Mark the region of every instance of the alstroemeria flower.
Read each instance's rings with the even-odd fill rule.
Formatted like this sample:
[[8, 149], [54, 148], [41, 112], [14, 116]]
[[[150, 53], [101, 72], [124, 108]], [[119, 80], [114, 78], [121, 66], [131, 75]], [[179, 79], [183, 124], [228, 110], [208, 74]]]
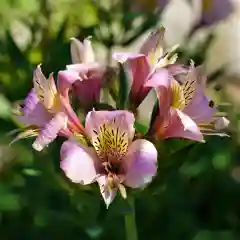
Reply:
[[[86, 38], [82, 43], [78, 40], [72, 37], [71, 42], [71, 55], [73, 64], [68, 65], [66, 66], [67, 70], [59, 72], [59, 83], [60, 93], [65, 96], [67, 92], [66, 87], [67, 85], [67, 90], [71, 88], [80, 101], [83, 107], [88, 108], [95, 102], [99, 101], [100, 95], [101, 86], [103, 85], [103, 80], [106, 69], [106, 66], [96, 61], [91, 42], [89, 38]], [[64, 88], [64, 92], [60, 91]], [[64, 87], [60, 86], [63, 85]]]
[[27, 130], [19, 135], [17, 138], [32, 136], [37, 136], [37, 137], [33, 144], [33, 148], [40, 151], [47, 145], [51, 142], [59, 135], [67, 137], [71, 136], [73, 134], [82, 134], [84, 131], [84, 129], [80, 122], [78, 118], [72, 109], [68, 99], [66, 99], [59, 95], [54, 80], [52, 73], [47, 80], [41, 71], [40, 64], [34, 72], [33, 80], [34, 88], [30, 92], [24, 101], [22, 105], [19, 106], [17, 119], [27, 127]]
[[[224, 119], [214, 117], [216, 110], [213, 102], [204, 94], [206, 77], [201, 72], [201, 68], [195, 68], [192, 64], [185, 78], [177, 80], [173, 78], [168, 79], [168, 84], [161, 84], [157, 81], [152, 80], [145, 84], [156, 88], [158, 96], [160, 109], [157, 117], [152, 127], [152, 131], [154, 132], [163, 139], [177, 137], [189, 139], [202, 142], [204, 133], [218, 134], [222, 127], [217, 127], [220, 126], [227, 125], [225, 120], [225, 124], [223, 124]], [[158, 78], [157, 74], [155, 74], [154, 78]]]
[[228, 17], [233, 10], [233, 3], [229, 0], [222, 0], [220, 4], [220, 1], [218, 0], [202, 0], [202, 16], [199, 25], [211, 25], [221, 20], [223, 20]]
[[185, 72], [185, 69], [175, 63], [177, 59], [177, 55], [172, 53], [176, 50], [176, 46], [172, 48], [169, 52], [165, 52], [163, 48], [163, 39], [165, 30], [162, 27], [153, 31], [140, 48], [138, 53], [115, 53], [113, 56], [114, 59], [123, 64], [129, 69], [132, 77], [132, 84], [130, 92], [130, 98], [137, 108], [139, 105], [147, 95], [151, 89], [151, 88], [144, 84], [150, 79], [153, 73], [157, 70], [161, 69], [162, 73], [159, 82], [166, 81], [161, 78], [167, 78], [172, 75], [178, 74], [180, 72]]
[[102, 196], [107, 206], [113, 201], [118, 190], [121, 192], [122, 197], [126, 198], [126, 190], [124, 186], [135, 188], [141, 188], [146, 186], [156, 174], [157, 168], [157, 151], [154, 145], [149, 141], [142, 139], [133, 140], [135, 131], [134, 126], [134, 115], [127, 111], [92, 111], [87, 114], [85, 126], [87, 134], [93, 146], [94, 147], [87, 147], [75, 141], [69, 140], [64, 143], [61, 149], [61, 167], [67, 176], [72, 182], [82, 184], [89, 184], [97, 181], [99, 185]]

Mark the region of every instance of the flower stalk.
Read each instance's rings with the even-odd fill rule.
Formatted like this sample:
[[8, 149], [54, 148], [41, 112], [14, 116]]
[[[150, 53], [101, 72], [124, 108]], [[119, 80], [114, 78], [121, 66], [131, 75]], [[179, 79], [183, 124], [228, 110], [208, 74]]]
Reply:
[[132, 196], [128, 196], [128, 201], [131, 208], [131, 212], [128, 212], [125, 216], [125, 224], [126, 240], [137, 240], [138, 238], [137, 234], [137, 230], [135, 218], [135, 206], [134, 197]]

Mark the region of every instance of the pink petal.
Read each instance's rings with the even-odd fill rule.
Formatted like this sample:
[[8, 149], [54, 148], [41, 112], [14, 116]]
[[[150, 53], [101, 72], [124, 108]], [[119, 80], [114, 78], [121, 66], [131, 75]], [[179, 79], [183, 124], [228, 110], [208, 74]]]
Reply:
[[83, 107], [87, 108], [93, 104], [99, 101], [100, 97], [100, 91], [103, 83], [102, 81], [102, 77], [94, 77], [83, 81], [79, 81], [77, 82], [73, 85], [73, 89], [75, 94], [78, 98], [80, 102]]
[[138, 58], [141, 58], [146, 57], [144, 54], [131, 52], [117, 52], [112, 54], [114, 55], [112, 56], [114, 60], [115, 59], [118, 62], [123, 64], [124, 63], [125, 63], [130, 60], [134, 60]]
[[116, 53], [112, 56], [119, 62], [122, 63], [128, 68], [129, 68], [132, 79], [132, 84], [130, 93], [131, 99], [137, 104], [135, 105], [139, 105], [146, 96], [150, 90], [150, 88], [145, 88], [144, 85], [146, 81], [151, 69], [148, 60], [145, 55], [141, 54], [129, 53]]
[[202, 18], [200, 24], [205, 25], [210, 25], [215, 23], [228, 17], [234, 9], [234, 5], [232, 1], [228, 0], [221, 1], [221, 4], [219, 4], [219, 0], [211, 0], [207, 9], [203, 9], [202, 16]]
[[157, 158], [158, 154], [156, 149], [154, 145], [150, 142], [146, 140], [142, 139], [138, 139], [133, 142], [132, 143], [129, 148], [128, 151], [127, 155], [124, 160], [124, 163], [126, 171], [127, 171], [124, 183], [128, 186], [134, 188], [144, 187], [147, 184], [151, 182], [153, 177], [156, 175], [157, 171]]
[[58, 74], [58, 90], [60, 94], [61, 95], [66, 98], [68, 98], [68, 94], [74, 82], [77, 81], [81, 80], [80, 76], [79, 76], [78, 72], [77, 72], [73, 70], [65, 70], [63, 71], [59, 71]]
[[23, 116], [19, 116], [17, 117], [18, 121], [19, 121], [26, 125], [31, 125], [42, 126], [52, 118], [52, 115], [48, 112], [47, 111], [41, 102], [40, 102], [34, 89], [32, 89], [29, 93], [24, 102], [23, 106], [21, 110], [23, 114]]
[[117, 110], [115, 111], [92, 111], [87, 114], [86, 119], [85, 125], [86, 131], [91, 140], [94, 135], [95, 135], [94, 131], [99, 129], [99, 128], [102, 124], [111, 122], [111, 124], [115, 118], [116, 122], [115, 120], [116, 127], [120, 127], [120, 129], [128, 134], [129, 141], [132, 141], [135, 132], [134, 125], [134, 121], [135, 121], [133, 113], [132, 113], [128, 111], [121, 110]]
[[69, 70], [60, 71], [58, 77], [58, 85], [60, 94], [67, 98], [68, 98], [68, 92], [72, 89], [77, 96], [84, 107], [93, 103], [99, 100], [101, 87], [103, 83], [106, 68], [104, 65], [97, 63], [90, 63], [86, 64], [76, 64], [68, 65], [67, 68]]
[[72, 125], [75, 127], [75, 131], [77, 131], [79, 133], [84, 134], [85, 131], [83, 126], [79, 119], [79, 118], [72, 108], [71, 104], [70, 104], [69, 100], [61, 96], [60, 97], [60, 101], [62, 105], [64, 111], [68, 117], [68, 121], [74, 124]]
[[168, 70], [164, 68], [160, 68], [158, 69], [157, 69], [152, 73], [149, 76], [144, 86], [147, 87], [157, 88], [162, 87], [168, 89], [170, 87], [171, 79], [170, 81], [170, 76]]
[[147, 56], [149, 53], [154, 52], [157, 48], [157, 47], [163, 43], [163, 41], [165, 30], [163, 27], [160, 27], [151, 32], [150, 34], [144, 42], [142, 46], [141, 47], [139, 52]]
[[170, 75], [174, 76], [176, 75], [185, 74], [187, 73], [187, 69], [184, 65], [178, 64], [171, 64], [167, 66], [167, 69]]
[[195, 68], [192, 66], [189, 71], [187, 78], [192, 78], [196, 80], [196, 90], [192, 100], [191, 101], [184, 109], [183, 112], [190, 116], [194, 121], [198, 123], [207, 122], [211, 121], [213, 115], [216, 111], [216, 107], [210, 106], [209, 102], [210, 102], [209, 98], [206, 96], [204, 91], [205, 89], [206, 80], [206, 76], [204, 73], [202, 68], [200, 67]]
[[201, 134], [200, 130], [195, 122], [188, 116], [179, 110], [177, 109], [172, 109], [171, 114], [171, 116], [169, 120], [169, 123], [164, 133], [164, 138], [184, 138], [201, 142], [204, 142], [202, 132]]
[[101, 193], [107, 208], [108, 208], [110, 204], [111, 204], [114, 199], [116, 195], [117, 189], [112, 189], [110, 190], [108, 186], [107, 176], [105, 175], [101, 175], [101, 176], [97, 178], [97, 181], [99, 185], [100, 191]]
[[45, 125], [40, 132], [40, 133], [33, 144], [33, 148], [38, 151], [40, 151], [47, 145], [53, 141], [58, 135], [60, 131], [65, 129], [67, 126], [67, 121], [68, 119], [65, 113], [60, 112], [60, 113], [57, 114], [47, 123]]
[[170, 87], [171, 79], [169, 75], [167, 70], [165, 68], [161, 68], [156, 70], [149, 76], [147, 83], [144, 85], [146, 86], [155, 88], [158, 97], [159, 103], [159, 107], [160, 109], [159, 114], [153, 124], [152, 128], [152, 132], [156, 132], [159, 127], [159, 126], [163, 126], [165, 119], [169, 117], [168, 116], [170, 111], [171, 103], [171, 98]]
[[203, 122], [207, 122], [211, 120], [213, 115], [216, 111], [216, 108], [214, 107], [210, 107], [209, 105], [210, 101], [208, 97], [206, 95], [205, 97], [204, 91], [200, 88], [198, 88], [190, 104], [186, 106], [183, 112], [190, 116], [195, 122], [199, 123]]
[[95, 151], [91, 148], [71, 140], [69, 140], [64, 142], [61, 148], [60, 157], [61, 155], [61, 167], [62, 169], [70, 180], [75, 183], [79, 183], [84, 185], [89, 184], [95, 181], [97, 176], [97, 171], [96, 167], [97, 165], [97, 157]]

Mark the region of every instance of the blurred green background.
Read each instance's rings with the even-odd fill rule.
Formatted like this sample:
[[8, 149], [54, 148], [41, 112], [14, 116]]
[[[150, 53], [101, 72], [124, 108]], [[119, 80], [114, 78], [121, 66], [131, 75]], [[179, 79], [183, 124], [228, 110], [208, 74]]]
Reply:
[[[9, 147], [9, 143], [13, 138], [10, 132], [18, 127], [11, 114], [11, 107], [14, 102], [25, 97], [32, 86], [32, 72], [38, 63], [42, 63], [44, 73], [56, 72], [70, 63], [69, 38], [74, 36], [81, 40], [91, 34], [94, 46], [98, 49], [98, 58], [107, 62], [110, 52], [117, 48], [128, 48], [152, 28], [160, 23], [165, 13], [165, 4], [156, 1], [80, 0], [0, 0], [0, 7], [0, 159], [0, 240], [23, 239], [87, 239], [125, 239], [124, 220], [124, 213], [129, 210], [128, 204], [118, 196], [107, 212], [96, 186], [84, 188], [69, 182], [60, 170], [59, 150], [63, 139], [59, 139], [39, 154], [31, 148], [32, 139], [22, 140]], [[225, 240], [240, 239], [240, 194], [239, 123], [238, 99], [239, 77], [228, 72], [222, 67], [210, 73], [209, 86], [211, 94], [222, 102], [231, 104], [221, 104], [222, 111], [227, 111], [231, 120], [229, 132], [231, 138], [208, 137], [208, 143], [192, 145], [176, 152], [174, 141], [165, 146], [171, 148], [169, 157], [160, 158], [158, 176], [149, 187], [136, 196], [136, 217], [139, 239], [161, 240], [213, 240], [218, 239]], [[202, 22], [192, 27], [185, 39], [179, 51], [181, 61], [186, 63], [191, 58], [198, 64], [204, 64], [208, 59], [207, 51], [215, 37], [213, 28], [214, 22], [208, 25]], [[188, 43], [199, 28], [210, 29], [203, 40], [193, 46]], [[193, 1], [181, 0], [191, 5]], [[236, 52], [239, 46], [235, 46]]]

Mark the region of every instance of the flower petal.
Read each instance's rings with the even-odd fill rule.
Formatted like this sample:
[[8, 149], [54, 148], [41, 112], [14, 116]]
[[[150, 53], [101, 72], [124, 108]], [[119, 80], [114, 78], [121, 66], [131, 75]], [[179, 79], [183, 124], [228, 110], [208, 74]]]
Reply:
[[86, 38], [86, 40], [85, 38], [83, 43], [84, 47], [84, 61], [82, 62], [86, 63], [90, 63], [95, 62], [95, 55], [93, 50], [92, 45], [90, 38]]
[[27, 97], [25, 98], [24, 103], [21, 109], [22, 115], [23, 116], [18, 116], [17, 119], [19, 121], [26, 125], [31, 125], [42, 126], [51, 119], [52, 116], [47, 111], [43, 105], [39, 100], [37, 94], [36, 94], [34, 89], [32, 89], [29, 93]]
[[98, 77], [95, 77], [87, 79], [87, 80], [75, 82], [75, 83], [73, 86], [73, 90], [75, 94], [78, 98], [83, 107], [87, 108], [92, 106], [95, 103], [99, 101], [100, 97], [100, 91], [103, 83], [102, 82], [102, 76]]
[[60, 157], [61, 155], [61, 168], [65, 173], [66, 175], [72, 182], [77, 183], [83, 184], [83, 185], [92, 183], [96, 180], [97, 172], [96, 165], [97, 167], [97, 157], [94, 150], [92, 148], [81, 145], [81, 144], [71, 140], [69, 140], [64, 142], [61, 148]]
[[217, 117], [214, 121], [214, 126], [217, 132], [218, 131], [223, 130], [227, 128], [228, 128], [228, 127], [230, 123], [230, 122], [227, 118], [223, 117]]
[[222, 1], [220, 5], [218, 0], [210, 0], [212, 1], [206, 0], [202, 0], [202, 19], [200, 23], [200, 24], [205, 25], [210, 25], [215, 23], [219, 21], [224, 19], [229, 16], [229, 15], [233, 10], [233, 2], [229, 0]]
[[67, 98], [69, 92], [71, 88], [77, 96], [84, 107], [90, 105], [94, 102], [99, 100], [101, 87], [103, 83], [104, 75], [105, 77], [106, 68], [104, 65], [97, 63], [90, 63], [86, 64], [73, 64], [67, 66], [67, 70], [59, 72], [58, 79], [58, 85], [60, 94]]
[[47, 123], [45, 125], [40, 132], [40, 133], [33, 144], [33, 148], [38, 151], [40, 151], [47, 145], [53, 141], [58, 135], [60, 131], [66, 129], [68, 119], [65, 113], [61, 112], [57, 114]]
[[135, 121], [133, 113], [132, 113], [128, 111], [121, 110], [111, 111], [94, 111], [96, 110], [89, 112], [86, 117], [86, 120], [85, 125], [86, 131], [90, 139], [92, 139], [95, 135], [94, 131], [98, 130], [104, 123], [113, 123], [118, 127], [121, 129], [119, 130], [127, 133], [128, 137], [130, 142], [131, 142], [134, 136], [135, 131], [134, 126], [134, 121]]
[[184, 109], [183, 112], [187, 114], [189, 116], [197, 123], [206, 122], [211, 121], [213, 115], [216, 111], [216, 108], [210, 104], [211, 102], [205, 94], [204, 92], [205, 88], [206, 77], [203, 71], [200, 67], [197, 68], [191, 67], [187, 76], [186, 75], [186, 80], [195, 81], [195, 91], [193, 97], [189, 103]]
[[107, 176], [105, 175], [101, 175], [101, 176], [97, 178], [97, 181], [99, 185], [100, 191], [105, 202], [107, 208], [108, 208], [110, 204], [111, 204], [114, 199], [116, 195], [117, 189], [110, 189], [108, 186]]
[[168, 88], [169, 88], [171, 82], [170, 80], [170, 76], [168, 70], [164, 68], [161, 68], [157, 69], [153, 72], [149, 76], [144, 86], [147, 87], [157, 88], [162, 87], [167, 89]]
[[83, 62], [84, 60], [83, 55], [84, 57], [84, 47], [82, 43], [77, 39], [75, 38], [71, 38], [71, 42], [70, 49], [71, 53], [72, 63], [74, 63], [74, 64]]
[[63, 71], [59, 71], [58, 74], [58, 90], [61, 95], [66, 98], [68, 98], [68, 94], [71, 88], [73, 83], [76, 81], [81, 80], [80, 76], [79, 76], [78, 72], [77, 72], [73, 70], [65, 70]]
[[171, 114], [168, 125], [167, 126], [164, 133], [163, 138], [184, 138], [201, 142], [204, 142], [202, 132], [201, 134], [200, 130], [197, 125], [190, 117], [179, 110], [177, 109], [171, 109]]
[[[162, 45], [164, 37], [165, 29], [162, 27], [160, 27], [151, 32], [150, 34], [144, 42], [142, 46], [141, 47], [139, 52], [147, 56], [151, 53], [156, 52], [157, 49], [160, 45], [160, 48], [162, 47], [161, 44]], [[161, 51], [157, 54], [161, 55]]]
[[161, 68], [156, 70], [149, 76], [147, 83], [144, 85], [155, 88], [157, 95], [158, 98], [160, 111], [156, 119], [151, 127], [151, 132], [156, 132], [159, 127], [159, 126], [163, 126], [164, 124], [165, 119], [168, 118], [169, 113], [171, 104], [171, 96], [170, 89], [171, 79], [169, 75], [167, 70], [165, 68]]
[[146, 96], [150, 90], [150, 88], [146, 88], [144, 85], [146, 81], [151, 69], [148, 61], [145, 55], [141, 54], [129, 53], [115, 53], [113, 57], [118, 61], [123, 64], [130, 70], [130, 74], [132, 79], [132, 84], [130, 92], [130, 96], [132, 101], [138, 106]]
[[142, 139], [138, 139], [133, 142], [132, 143], [129, 148], [123, 164], [125, 165], [126, 175], [125, 179], [124, 184], [130, 187], [135, 188], [143, 187], [147, 184], [151, 182], [153, 177], [156, 175], [157, 171], [157, 156], [158, 154], [156, 149], [154, 145], [150, 142], [146, 140]]

